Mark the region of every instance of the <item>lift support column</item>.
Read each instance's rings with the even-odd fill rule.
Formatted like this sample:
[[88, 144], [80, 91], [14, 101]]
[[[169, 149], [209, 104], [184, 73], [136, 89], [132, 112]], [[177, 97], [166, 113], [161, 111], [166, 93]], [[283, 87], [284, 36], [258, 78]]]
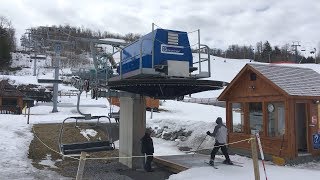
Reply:
[[138, 95], [134, 95], [130, 97], [120, 97], [120, 106], [121, 112], [120, 110], [119, 144], [119, 157], [129, 157], [127, 158], [119, 158], [119, 162], [131, 168], [135, 169], [142, 168], [142, 163], [143, 165], [144, 158], [132, 158], [132, 156], [141, 156], [141, 147], [140, 140], [143, 136], [145, 131], [146, 124], [146, 120], [145, 97]]

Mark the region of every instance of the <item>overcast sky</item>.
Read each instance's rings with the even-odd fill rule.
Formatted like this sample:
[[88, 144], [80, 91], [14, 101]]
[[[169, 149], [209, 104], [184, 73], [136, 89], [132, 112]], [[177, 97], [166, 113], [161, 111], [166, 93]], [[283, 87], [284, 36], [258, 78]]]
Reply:
[[[201, 39], [202, 43], [207, 44], [212, 48], [216, 47], [220, 48], [224, 48], [232, 44], [246, 45], [253, 44], [259, 41], [269, 40], [272, 45], [290, 43], [293, 41], [301, 41], [302, 47], [311, 48], [318, 46], [320, 39], [320, 0], [206, 0], [0, 0], [0, 15], [4, 16], [11, 20], [13, 25], [16, 28], [18, 40], [24, 31], [31, 26], [67, 24], [74, 26], [83, 26], [98, 30], [124, 34], [131, 32], [143, 34], [150, 32], [152, 22], [163, 28], [187, 31], [201, 29]], [[196, 34], [191, 34], [191, 36], [196, 36]]]

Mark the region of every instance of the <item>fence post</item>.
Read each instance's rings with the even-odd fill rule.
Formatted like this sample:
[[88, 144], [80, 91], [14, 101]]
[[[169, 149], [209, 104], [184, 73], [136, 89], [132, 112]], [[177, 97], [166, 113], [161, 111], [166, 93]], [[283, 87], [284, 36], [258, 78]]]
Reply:
[[24, 117], [26, 117], [27, 113], [27, 104], [24, 108]]
[[260, 180], [260, 175], [259, 170], [258, 159], [257, 146], [257, 142], [256, 137], [257, 136], [253, 135], [250, 137], [252, 138], [251, 143], [252, 156], [253, 164], [254, 172], [255, 180]]
[[153, 117], [153, 108], [151, 108], [151, 112], [150, 119], [154, 118]]
[[85, 164], [86, 152], [82, 151], [80, 157], [78, 168], [77, 174], [76, 176], [76, 180], [82, 180], [84, 169]]
[[28, 113], [27, 120], [27, 124], [29, 124], [30, 112], [30, 107], [28, 107]]

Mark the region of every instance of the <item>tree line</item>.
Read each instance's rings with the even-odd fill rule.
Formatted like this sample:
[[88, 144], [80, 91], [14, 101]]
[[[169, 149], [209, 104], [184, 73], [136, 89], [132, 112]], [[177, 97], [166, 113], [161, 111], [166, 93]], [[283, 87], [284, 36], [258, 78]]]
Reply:
[[99, 31], [95, 31], [91, 29], [83, 27], [78, 27], [67, 25], [52, 25], [54, 26], [46, 27], [41, 26], [35, 27], [31, 27], [27, 33], [23, 35], [20, 39], [21, 45], [23, 47], [33, 47], [37, 48], [37, 44], [40, 46], [46, 46], [42, 43], [49, 39], [57, 39], [61, 40], [70, 41], [71, 40], [74, 44], [67, 46], [67, 51], [73, 51], [77, 54], [84, 52], [90, 52], [90, 44], [85, 41], [80, 41], [75, 38], [105, 39], [106, 38], [122, 39], [129, 43], [134, 41], [140, 38], [141, 36], [140, 34], [128, 33], [124, 35], [117, 34], [106, 31], [103, 32]]
[[285, 44], [280, 47], [276, 46], [272, 47], [268, 41], [264, 42], [260, 41], [261, 42], [257, 42], [255, 46], [249, 45], [251, 46], [242, 45], [244, 46], [236, 45], [238, 44], [231, 45], [225, 50], [215, 48], [210, 50], [210, 54], [215, 56], [227, 58], [238, 59], [251, 59], [255, 61], [262, 62], [270, 63], [279, 62], [284, 62], [305, 63], [316, 63], [314, 62], [320, 63], [320, 59], [319, 52], [317, 55], [316, 48], [312, 49], [308, 52], [309, 56], [307, 57], [303, 56], [300, 50], [295, 51], [294, 47], [289, 44]]

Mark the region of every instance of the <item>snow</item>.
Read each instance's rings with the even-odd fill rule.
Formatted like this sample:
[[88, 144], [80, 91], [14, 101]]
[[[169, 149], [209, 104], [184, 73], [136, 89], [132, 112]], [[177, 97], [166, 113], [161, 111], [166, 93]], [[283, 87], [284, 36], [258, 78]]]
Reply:
[[173, 155], [177, 155], [186, 154], [178, 150], [177, 145], [176, 147], [176, 142], [172, 141], [167, 141], [160, 138], [153, 138], [154, 148], [155, 146], [155, 151], [154, 156], [164, 156]]
[[[214, 169], [209, 166], [192, 168], [188, 170], [182, 172], [178, 174], [172, 175], [169, 178], [169, 180], [183, 180], [187, 179], [194, 180], [200, 180], [223, 179], [230, 179], [243, 180], [254, 179], [253, 163], [251, 159], [235, 155], [236, 156], [231, 156], [231, 160], [240, 163], [243, 167], [225, 165], [221, 164], [217, 164], [218, 169]], [[314, 179], [314, 177], [318, 177], [320, 174], [319, 168], [320, 168], [319, 162], [317, 165], [317, 168], [307, 169], [302, 169], [293, 167], [283, 166], [277, 166], [267, 162], [266, 165], [266, 171], [268, 179], [277, 180], [282, 180], [285, 178], [292, 180], [301, 180], [301, 178], [308, 179]], [[261, 161], [259, 161], [260, 180], [265, 178], [263, 167]], [[222, 155], [218, 157], [223, 158]]]
[[40, 161], [39, 164], [52, 168], [58, 168], [53, 164], [56, 162], [52, 161], [51, 156], [52, 155], [48, 154], [46, 155], [46, 159]]
[[[224, 166], [218, 169], [214, 169], [211, 167], [205, 167], [193, 168], [180, 173], [175, 175], [170, 176], [169, 180], [186, 180], [184, 179], [193, 180], [203, 180], [222, 179], [243, 180], [254, 179], [253, 168], [247, 165], [246, 168], [242, 168], [230, 166]], [[268, 166], [267, 168], [268, 172], [267, 177], [273, 180], [282, 180], [285, 178], [292, 180], [301, 180], [301, 178], [308, 179], [314, 179], [315, 177], [319, 177], [320, 173], [318, 171], [308, 170], [296, 169], [284, 167]], [[263, 172], [263, 169], [260, 168], [260, 178], [265, 179]]]
[[103, 38], [105, 39], [101, 39], [99, 40], [104, 40], [109, 41], [118, 42], [125, 43], [125, 40], [123, 39], [109, 38]]
[[97, 135], [97, 131], [96, 131], [92, 129], [83, 129], [80, 131], [80, 135], [81, 133], [89, 142], [90, 138], [91, 137], [95, 137]]
[[[62, 120], [70, 116], [80, 116], [76, 109], [76, 96], [67, 97], [63, 96], [58, 98], [58, 113], [51, 113], [52, 107], [52, 103], [40, 103], [31, 108], [30, 125], [26, 124], [27, 118], [23, 115], [0, 115], [0, 138], [1, 142], [0, 151], [3, 155], [0, 161], [0, 176], [9, 179], [56, 179], [63, 178], [56, 173], [48, 169], [39, 170], [32, 166], [32, 162], [28, 157], [29, 144], [33, 138], [32, 125], [42, 123], [61, 123]], [[193, 131], [190, 137], [185, 141], [167, 141], [154, 137], [155, 155], [159, 156], [166, 155], [177, 155], [185, 153], [178, 150], [178, 146], [187, 146], [196, 149], [201, 141], [206, 138], [200, 149], [212, 148], [214, 140], [211, 137], [206, 137], [204, 133], [208, 130], [212, 131], [215, 125], [215, 118], [220, 117], [225, 120], [225, 108], [198, 104], [173, 101], [168, 101], [162, 102], [160, 108], [165, 111], [158, 112], [154, 112], [152, 119], [149, 111], [146, 115], [148, 127], [152, 127], [153, 129], [167, 127], [164, 130], [168, 132], [183, 129]], [[253, 179], [253, 175], [252, 160], [248, 158], [239, 156], [231, 156], [231, 160], [243, 163], [244, 167], [228, 166], [221, 165], [221, 168], [216, 170], [211, 167], [206, 167], [192, 168], [186, 171], [170, 176], [170, 180], [187, 179], [216, 179], [220, 178], [229, 179]], [[266, 167], [269, 179], [280, 179], [287, 178], [300, 180], [302, 178], [309, 179], [320, 176], [320, 162], [311, 162], [293, 167], [282, 167], [267, 163]], [[247, 62], [251, 60], [238, 60], [226, 59], [212, 56], [212, 71], [213, 75], [210, 79], [230, 82]], [[32, 64], [29, 62], [28, 55], [21, 54], [16, 58], [14, 66], [23, 66], [31, 68], [24, 68], [15, 75], [0, 75], [0, 79], [10, 79], [10, 82], [16, 84], [37, 84], [37, 76], [32, 76]], [[80, 110], [84, 113], [90, 113], [93, 115], [106, 115], [111, 107], [114, 111], [118, 111], [118, 107], [109, 105], [107, 100], [103, 98], [96, 100], [91, 99], [89, 94], [83, 93], [81, 97], [81, 105]], [[214, 98], [218, 96], [223, 90], [199, 93], [191, 96], [196, 97]], [[49, 155], [39, 163], [48, 167], [55, 168], [54, 163]], [[293, 65], [284, 64], [289, 66], [308, 67], [313, 69], [320, 73], [320, 65], [311, 64]], [[44, 68], [40, 71], [39, 76], [53, 77], [52, 71]], [[95, 136], [95, 131], [91, 129], [87, 129], [81, 133], [85, 136]], [[65, 85], [59, 85], [59, 90], [75, 90], [75, 88]], [[263, 178], [263, 170], [260, 162], [260, 166], [261, 178]], [[66, 69], [59, 72], [61, 73], [70, 72], [70, 70]]]
[[2, 155], [2, 158], [0, 158], [0, 171], [1, 177], [6, 177], [6, 179], [35, 179], [36, 176], [40, 179], [51, 179], [61, 177], [56, 173], [51, 171], [45, 170], [39, 170], [32, 166], [31, 161], [28, 157], [29, 144], [33, 138], [33, 135], [31, 131], [31, 125], [26, 125], [27, 119], [22, 115], [0, 115], [1, 119], [0, 130], [0, 136], [1, 142], [0, 151]]

